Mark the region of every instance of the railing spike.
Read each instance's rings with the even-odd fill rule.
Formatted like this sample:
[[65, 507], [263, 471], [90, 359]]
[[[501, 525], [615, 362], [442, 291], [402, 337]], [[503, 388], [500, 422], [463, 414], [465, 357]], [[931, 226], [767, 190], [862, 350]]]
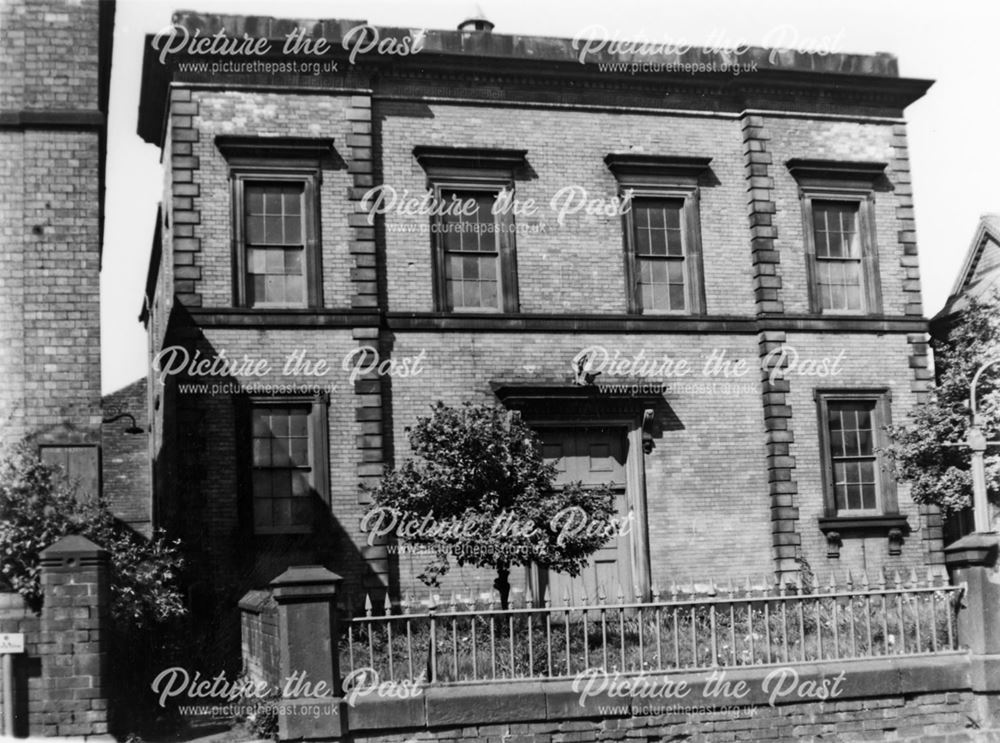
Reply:
[[434, 594], [432, 589], [429, 589], [428, 606], [431, 611], [437, 608], [437, 600]]
[[919, 587], [919, 581], [915, 567], [911, 567], [910, 572], [910, 579], [911, 587], [915, 589]]
[[546, 584], [543, 596], [543, 605], [547, 608], [551, 608], [550, 588]]
[[729, 597], [732, 598], [735, 593], [735, 588], [732, 576], [731, 575], [728, 579], [727, 592]]
[[835, 593], [837, 588], [835, 578], [835, 574], [832, 570], [830, 573], [830, 578], [828, 586], [828, 593]]
[[410, 596], [409, 592], [404, 592], [401, 596], [400, 605], [401, 613], [405, 615], [409, 613], [410, 605]]
[[387, 616], [393, 613], [393, 609], [392, 602], [390, 598], [388, 589], [385, 594], [385, 598], [383, 607], [384, 611]]
[[677, 596], [677, 586], [675, 581], [673, 577], [671, 577], [670, 592], [671, 600], [676, 600]]
[[862, 576], [861, 581], [862, 589], [866, 592], [868, 592], [870, 588], [870, 583], [868, 575], [866, 569], [862, 569]]
[[812, 584], [811, 588], [813, 589], [813, 593], [818, 593], [820, 589], [820, 584], [818, 576], [814, 573], [812, 576]]
[[640, 592], [640, 588], [638, 584], [633, 584], [634, 596], [634, 601], [638, 603], [645, 603], [645, 596]]
[[625, 603], [625, 596], [624, 596], [622, 587], [619, 583], [617, 594], [618, 604], [621, 605]]
[[534, 609], [533, 591], [526, 590], [524, 595], [525, 607], [529, 609]]
[[453, 612], [457, 611], [457, 606], [458, 600], [455, 592], [453, 591], [451, 597], [449, 608]]
[[598, 596], [597, 594], [598, 602], [602, 605], [606, 603], [606, 597], [607, 599], [605, 584], [601, 583], [598, 588]]
[[786, 594], [786, 583], [778, 577], [777, 592], [779, 597], [784, 597]]
[[878, 569], [878, 584], [879, 588], [885, 590], [887, 583], [887, 579], [885, 570], [883, 566]]
[[562, 598], [564, 607], [568, 607], [570, 604], [570, 598], [568, 590], [568, 587], [564, 587], [564, 590]]
[[655, 584], [652, 587], [652, 598], [654, 603], [660, 603], [660, 594], [659, 590]]
[[932, 569], [928, 566], [926, 574], [927, 587], [934, 587], [936, 582], [933, 573]]
[[846, 575], [846, 586], [848, 591], [852, 591], [854, 587], [854, 583], [852, 574], [850, 569], [848, 569]]
[[373, 605], [370, 594], [366, 592], [365, 603], [364, 605], [365, 609], [365, 615], [369, 617], [373, 616], [372, 615]]
[[753, 586], [750, 575], [747, 575], [746, 582], [745, 590], [747, 596], [752, 595], [753, 591]]
[[898, 589], [903, 588], [903, 582], [900, 573], [898, 569], [894, 570], [893, 579], [894, 583], [893, 588]]

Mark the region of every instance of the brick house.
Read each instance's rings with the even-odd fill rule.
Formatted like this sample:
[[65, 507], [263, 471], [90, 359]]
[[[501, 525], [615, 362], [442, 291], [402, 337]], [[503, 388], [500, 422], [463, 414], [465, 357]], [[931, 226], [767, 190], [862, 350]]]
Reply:
[[[564, 479], [615, 483], [620, 510], [636, 527], [601, 551], [584, 577], [517, 576], [531, 590], [547, 581], [578, 599], [600, 584], [629, 596], [677, 581], [743, 581], [749, 573], [792, 579], [805, 560], [817, 574], [937, 568], [942, 563], [940, 518], [915, 504], [882, 466], [882, 426], [922, 401], [930, 380], [919, 282], [904, 108], [925, 93], [929, 81], [900, 78], [892, 55], [812, 55], [752, 49], [738, 58], [746, 73], [663, 71], [665, 64], [733, 63], [733, 56], [694, 49], [681, 58], [655, 55], [642, 59], [660, 71], [633, 74], [605, 66], [635, 61], [600, 49], [584, 59], [569, 39], [500, 35], [481, 19], [452, 32], [360, 27], [361, 21], [298, 21], [177, 13], [174, 22], [189, 32], [276, 39], [250, 66], [224, 68], [229, 58], [160, 53], [148, 38], [137, 130], [163, 151], [165, 185], [142, 311], [152, 359], [219, 358], [235, 361], [212, 376], [151, 373], [149, 389], [156, 522], [183, 536], [205, 569], [196, 593], [207, 606], [228, 605], [293, 564], [321, 563], [343, 576], [349, 591], [420, 591], [421, 557], [398, 554], [362, 529], [368, 486], [409, 453], [405, 430], [434, 403], [493, 402], [517, 411], [535, 427]], [[331, 43], [325, 56], [279, 56], [282, 38], [296, 29]], [[492, 576], [455, 567], [444, 580], [442, 594], [487, 591]], [[399, 202], [430, 192], [442, 203], [474, 202], [472, 213], [426, 215]], [[408, 55], [358, 51], [357, 41], [392, 40], [413, 46]], [[397, 204], [370, 221], [366, 193], [378, 185]], [[289, 374], [296, 361], [329, 363], [325, 375]]]
[[[945, 304], [930, 321], [930, 331], [932, 338], [932, 346], [936, 349], [947, 343], [950, 334], [968, 308], [970, 299], [986, 301], [1000, 289], [1000, 214], [984, 214], [980, 219], [960, 270]], [[946, 545], [975, 530], [972, 507], [951, 515], [945, 520], [943, 538]]]
[[965, 259], [947, 300], [942, 308], [930, 321], [930, 329], [935, 338], [944, 339], [952, 325], [966, 307], [969, 297], [985, 299], [1000, 287], [1000, 214], [986, 214], [981, 217], [967, 252]]

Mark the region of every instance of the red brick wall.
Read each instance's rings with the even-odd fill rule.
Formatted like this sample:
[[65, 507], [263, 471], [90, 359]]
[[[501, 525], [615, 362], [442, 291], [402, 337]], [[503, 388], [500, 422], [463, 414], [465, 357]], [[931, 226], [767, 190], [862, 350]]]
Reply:
[[[158, 349], [173, 294], [188, 308], [227, 308], [232, 304], [231, 211], [226, 163], [213, 142], [218, 134], [332, 136], [346, 167], [324, 172], [321, 191], [324, 309], [373, 308], [393, 312], [428, 312], [433, 309], [430, 241], [426, 217], [387, 216], [376, 230], [366, 225], [357, 200], [370, 184], [381, 182], [416, 197], [424, 193], [427, 176], [411, 154], [417, 144], [527, 149], [532, 176], [516, 182], [516, 196], [537, 201], [541, 213], [520, 223], [542, 229], [516, 237], [521, 313], [594, 313], [609, 317], [625, 311], [620, 217], [572, 215], [559, 227], [548, 201], [562, 186], [582, 185], [592, 198], [615, 196], [617, 184], [602, 159], [612, 151], [711, 157], [711, 179], [701, 187], [700, 210], [708, 314], [752, 319], [763, 313], [803, 314], [808, 310], [801, 204], [784, 161], [797, 157], [886, 161], [894, 191], [877, 193], [875, 218], [884, 309], [889, 316], [920, 315], [905, 130], [892, 119], [748, 113], [604, 111], [391, 100], [345, 88], [317, 94], [209, 90], [193, 86], [172, 88], [164, 157], [171, 162], [165, 200], [164, 262], [153, 325]], [[809, 357], [847, 355], [838, 387], [879, 385], [891, 388], [893, 420], [901, 420], [926, 389], [926, 349], [921, 333], [836, 333], [783, 328], [779, 318], [768, 331], [657, 334], [388, 330], [371, 325], [328, 328], [205, 327], [204, 347], [236, 356], [248, 352], [279, 360], [300, 347], [334, 365], [329, 421], [332, 517], [338, 536], [329, 543], [330, 567], [345, 577], [347, 593], [394, 579], [385, 573], [386, 551], [365, 546], [357, 525], [366, 507], [359, 483], [373, 484], [391, 454], [398, 463], [408, 452], [404, 430], [435, 401], [494, 400], [491, 383], [570, 382], [570, 358], [586, 345], [690, 360], [696, 372], [681, 382], [706, 383], [697, 370], [714, 349], [754, 366], [734, 394], [687, 390], [666, 397], [671, 419], [661, 423], [645, 461], [653, 583], [743, 579], [747, 573], [791, 575], [803, 556], [818, 573], [920, 567], [940, 561], [937, 516], [914, 506], [901, 486], [899, 503], [913, 530], [898, 558], [889, 559], [887, 538], [848, 539], [839, 561], [830, 559], [816, 521], [823, 508], [814, 390], [831, 382], [805, 376], [762, 386], [758, 359], [783, 341]], [[313, 549], [285, 546], [248, 561], [236, 514], [238, 440], [232, 402], [219, 396], [185, 397], [153, 387], [164, 405], [153, 424], [159, 486], [206, 558], [215, 580], [264, 582]], [[351, 348], [371, 343], [399, 359], [426, 351], [425, 373], [415, 378], [365, 379], [351, 389], [338, 363]], [[475, 594], [488, 588], [492, 575], [454, 569], [441, 590]], [[403, 587], [425, 590], [415, 579], [424, 561], [401, 558], [398, 578]]]
[[[573, 720], [434, 728], [434, 737], [458, 742], [496, 739], [517, 743], [588, 743], [611, 740], [693, 740], [711, 742], [750, 740], [889, 740], [917, 742], [936, 739], [962, 741], [988, 740], [993, 731], [971, 730], [969, 710], [975, 707], [975, 696], [970, 692], [919, 694], [755, 708], [754, 714], [735, 715], [729, 712], [717, 711], [645, 715], [597, 720]], [[411, 739], [408, 733], [366, 735], [355, 733], [354, 739], [368, 743], [399, 743]], [[992, 721], [984, 720], [985, 727], [993, 728]]]
[[29, 3], [23, 0], [12, 0], [0, 6], [0, 28], [4, 28], [4, 43], [0, 55], [0, 112], [8, 121], [45, 120], [55, 112], [70, 112], [80, 121], [93, 120], [54, 129], [47, 125], [5, 124], [0, 132], [0, 237], [4, 244], [0, 264], [0, 345], [6, 350], [0, 359], [0, 375], [6, 380], [0, 393], [0, 443], [8, 443], [32, 434], [42, 441], [98, 444], [100, 435], [99, 222], [101, 198], [100, 123], [99, 77], [102, 58], [110, 49], [100, 50], [100, 9], [97, 1]]
[[136, 425], [144, 431], [138, 434], [126, 433], [125, 429], [132, 425], [132, 420], [127, 417], [102, 425], [102, 492], [107, 497], [116, 516], [144, 535], [149, 536], [152, 530], [151, 495], [148, 425], [147, 379], [143, 378], [102, 398], [104, 418], [111, 418], [123, 413], [132, 415]]
[[[537, 178], [516, 181], [515, 197], [523, 202], [533, 198], [540, 207], [538, 216], [523, 221], [546, 226], [544, 233], [517, 235], [518, 285], [522, 312], [625, 313], [621, 217], [578, 214], [567, 216], [564, 227], [559, 227], [549, 202], [562, 187], [577, 185], [586, 189], [590, 198], [609, 198], [617, 194], [617, 183], [602, 159], [609, 153], [638, 152], [712, 158], [711, 168], [720, 183], [701, 189], [701, 216], [707, 312], [711, 314], [751, 314], [752, 290], [746, 227], [740, 132], [734, 116], [661, 116], [586, 112], [436, 104], [377, 103], [376, 115], [381, 121], [383, 183], [416, 198], [426, 190], [426, 175], [411, 153], [416, 145], [528, 149], [527, 160]], [[427, 217], [407, 217], [392, 214], [385, 217], [388, 307], [390, 311], [429, 311], [433, 309], [429, 238], [426, 233], [392, 231], [404, 225], [427, 226]]]

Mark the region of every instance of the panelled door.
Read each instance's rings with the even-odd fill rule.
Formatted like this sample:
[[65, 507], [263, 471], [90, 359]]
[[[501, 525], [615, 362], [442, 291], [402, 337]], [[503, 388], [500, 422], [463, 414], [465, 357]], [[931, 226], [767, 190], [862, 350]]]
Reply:
[[538, 578], [538, 597], [543, 595], [547, 583], [552, 606], [562, 605], [563, 596], [568, 594], [572, 603], [581, 603], [585, 596], [589, 602], [596, 603], [599, 588], [603, 587], [609, 603], [616, 603], [619, 592], [629, 600], [633, 594], [631, 522], [626, 483], [627, 438], [624, 427], [582, 427], [538, 428], [546, 462], [554, 463], [558, 471], [556, 485], [580, 481], [584, 487], [610, 484], [614, 493], [618, 519], [625, 527], [623, 536], [616, 532], [607, 543], [592, 556], [578, 577], [540, 570]]

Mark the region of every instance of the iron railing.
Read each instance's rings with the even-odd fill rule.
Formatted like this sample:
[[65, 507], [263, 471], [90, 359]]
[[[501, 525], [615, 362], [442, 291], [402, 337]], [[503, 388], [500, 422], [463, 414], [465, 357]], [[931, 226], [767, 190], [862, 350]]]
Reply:
[[523, 599], [520, 606], [501, 610], [496, 599], [462, 602], [454, 597], [444, 606], [434, 596], [419, 604], [409, 596], [396, 605], [387, 598], [378, 609], [366, 598], [364, 616], [349, 618], [339, 647], [342, 673], [374, 671], [380, 681], [419, 681], [424, 684], [565, 678], [595, 669], [626, 674], [668, 672], [950, 652], [958, 650], [954, 613], [963, 587], [941, 584], [929, 575], [921, 582], [912, 571], [907, 581], [897, 573], [891, 581], [882, 573], [871, 583], [866, 574], [839, 587], [832, 581], [823, 588], [816, 580], [766, 587], [710, 588], [700, 597], [673, 585], [665, 594], [654, 589], [650, 603], [608, 603], [602, 590], [595, 603], [572, 606], [564, 596], [562, 606], [552, 606], [547, 596], [541, 607]]

